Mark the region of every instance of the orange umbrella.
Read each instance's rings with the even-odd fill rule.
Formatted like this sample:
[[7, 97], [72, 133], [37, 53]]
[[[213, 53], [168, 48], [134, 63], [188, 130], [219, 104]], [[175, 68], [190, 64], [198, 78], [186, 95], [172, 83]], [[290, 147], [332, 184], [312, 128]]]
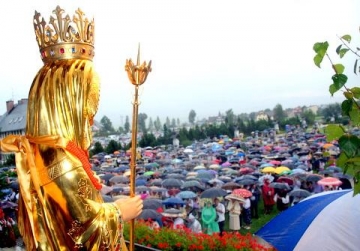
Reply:
[[338, 186], [342, 184], [342, 180], [341, 182], [338, 178], [332, 177], [327, 177], [322, 179], [321, 179], [317, 182], [319, 185], [328, 186]]
[[239, 196], [245, 198], [250, 197], [252, 196], [252, 192], [248, 190], [243, 188], [239, 188], [239, 189], [232, 190], [234, 191], [230, 194], [237, 196]]

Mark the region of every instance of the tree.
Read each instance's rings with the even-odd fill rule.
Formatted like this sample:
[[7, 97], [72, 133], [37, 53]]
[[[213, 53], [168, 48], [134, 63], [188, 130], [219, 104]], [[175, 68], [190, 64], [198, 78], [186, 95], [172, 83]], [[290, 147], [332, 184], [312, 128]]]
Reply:
[[[351, 88], [346, 85], [348, 77], [345, 73], [345, 66], [339, 63], [335, 65], [328, 52], [329, 43], [326, 41], [324, 42], [319, 42], [314, 44], [313, 49], [315, 51], [314, 64], [319, 67], [319, 69], [325, 55], [328, 58], [332, 66], [334, 73], [331, 77], [332, 83], [329, 88], [330, 95], [334, 95], [337, 91], [343, 91], [344, 97], [345, 98], [341, 105], [342, 115], [349, 117], [351, 124], [357, 127], [360, 125], [360, 87], [356, 86]], [[342, 167], [344, 172], [354, 176], [354, 188], [354, 195], [360, 193], [360, 166], [360, 138], [349, 130], [346, 130], [342, 125], [336, 124], [329, 124], [325, 129], [326, 136], [328, 141], [337, 140], [340, 148], [340, 155], [336, 161], [336, 165]], [[350, 35], [339, 36], [340, 44], [335, 50], [339, 57], [342, 58], [349, 52], [355, 57], [355, 62], [353, 67], [353, 71], [356, 76], [359, 71], [358, 62], [360, 60], [360, 56], [357, 52], [359, 51], [359, 46], [355, 46], [356, 50], [350, 47], [351, 39]]]
[[177, 126], [179, 127], [181, 124], [179, 117], [178, 119], [177, 117]]
[[150, 116], [149, 120], [148, 129], [151, 133], [154, 129], [154, 124], [152, 118]]
[[193, 125], [195, 122], [196, 112], [193, 110], [191, 110], [189, 114], [189, 118], [188, 116], [189, 120], [189, 123]]
[[129, 116], [126, 116], [124, 127], [125, 133], [129, 133], [130, 131], [130, 129]]
[[166, 127], [169, 128], [171, 127], [171, 125], [169, 117], [166, 117]]
[[285, 119], [286, 117], [286, 113], [285, 113], [281, 104], [278, 104], [274, 107], [273, 112], [274, 116], [274, 120], [279, 121], [281, 121]]
[[125, 133], [125, 129], [121, 126], [119, 126], [118, 131], [119, 134], [124, 134]]
[[144, 113], [139, 113], [138, 116], [138, 125], [139, 131], [140, 131], [145, 134], [147, 132], [146, 125], [146, 120], [148, 116]]
[[92, 155], [98, 154], [99, 153], [104, 152], [104, 149], [100, 142], [95, 142], [93, 149], [91, 151]]
[[160, 131], [162, 126], [161, 123], [161, 122], [158, 116], [157, 117], [155, 123], [154, 121], [154, 126], [156, 131]]
[[172, 118], [171, 122], [171, 126], [172, 128], [176, 128], [176, 122], [175, 118]]
[[120, 149], [121, 147], [118, 142], [114, 140], [110, 140], [106, 148], [106, 152], [109, 154], [111, 154]]
[[115, 131], [112, 125], [112, 123], [110, 119], [106, 116], [103, 116], [100, 121], [100, 122], [102, 126], [102, 133], [108, 134], [110, 133], [114, 133]]

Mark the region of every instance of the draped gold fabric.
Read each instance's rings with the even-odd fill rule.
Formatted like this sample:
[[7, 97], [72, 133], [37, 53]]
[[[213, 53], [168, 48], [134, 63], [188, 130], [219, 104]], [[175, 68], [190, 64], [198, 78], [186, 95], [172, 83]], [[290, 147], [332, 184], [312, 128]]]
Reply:
[[100, 193], [94, 186], [79, 159], [65, 149], [69, 141], [74, 142], [80, 149], [87, 150], [91, 141], [91, 125], [96, 112], [99, 99], [99, 82], [91, 61], [74, 59], [75, 60], [60, 60], [47, 64], [39, 71], [34, 80], [29, 93], [27, 119], [26, 136], [9, 136], [1, 141], [1, 151], [16, 152], [16, 163], [20, 186], [19, 219], [19, 228], [28, 250], [121, 250], [122, 226], [121, 214], [113, 203], [104, 203]]

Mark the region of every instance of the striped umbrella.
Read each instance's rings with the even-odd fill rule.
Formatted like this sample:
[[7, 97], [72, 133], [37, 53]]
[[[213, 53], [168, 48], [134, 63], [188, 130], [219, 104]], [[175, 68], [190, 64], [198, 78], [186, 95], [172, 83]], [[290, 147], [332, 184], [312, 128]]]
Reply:
[[273, 246], [279, 251], [302, 250], [358, 250], [360, 246], [360, 240], [358, 233], [360, 222], [360, 195], [353, 196], [353, 190], [336, 190], [332, 191], [319, 193], [306, 198], [294, 206], [284, 211], [265, 225], [258, 231], [255, 234]]

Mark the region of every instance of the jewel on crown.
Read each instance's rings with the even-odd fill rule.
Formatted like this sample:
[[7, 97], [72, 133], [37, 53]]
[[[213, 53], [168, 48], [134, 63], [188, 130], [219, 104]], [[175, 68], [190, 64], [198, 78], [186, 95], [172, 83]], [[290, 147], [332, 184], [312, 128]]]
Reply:
[[89, 21], [85, 16], [84, 12], [79, 9], [75, 11], [75, 14], [72, 19], [67, 14], [64, 18], [64, 10], [57, 6], [53, 12], [55, 16], [50, 16], [50, 22], [47, 24], [42, 16], [36, 10], [34, 17], [34, 27], [36, 38], [40, 51], [41, 57], [44, 63], [64, 59], [85, 59], [92, 60], [94, 56], [94, 20]]

